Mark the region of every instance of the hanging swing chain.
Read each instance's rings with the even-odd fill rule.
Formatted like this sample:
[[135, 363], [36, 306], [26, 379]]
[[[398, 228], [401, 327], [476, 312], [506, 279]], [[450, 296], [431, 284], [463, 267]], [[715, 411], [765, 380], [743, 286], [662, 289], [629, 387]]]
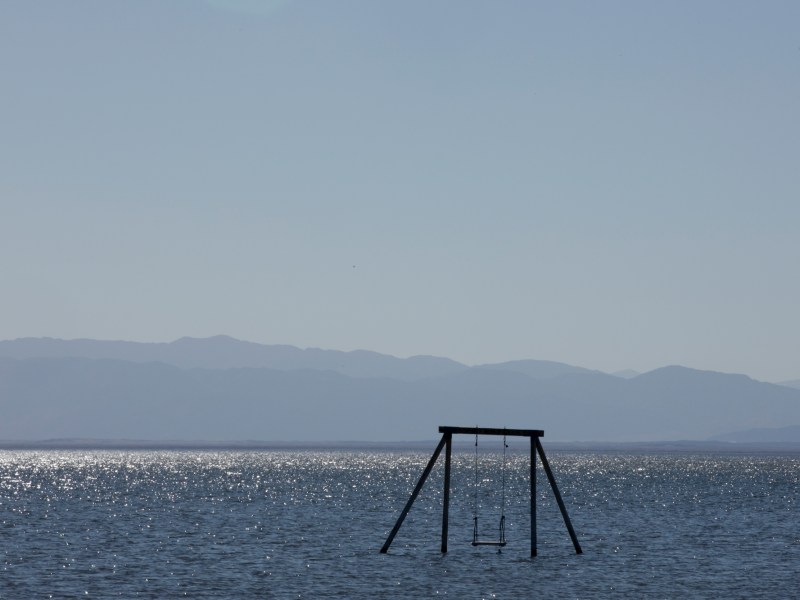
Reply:
[[[502, 484], [501, 487], [502, 491], [501, 496], [501, 514], [499, 528], [499, 541], [501, 545], [505, 545], [505, 488], [507, 461], [507, 437], [504, 433], [503, 440]], [[477, 545], [478, 539], [479, 482], [478, 469], [478, 435], [476, 432], [475, 441], [475, 500], [473, 522], [473, 545]]]

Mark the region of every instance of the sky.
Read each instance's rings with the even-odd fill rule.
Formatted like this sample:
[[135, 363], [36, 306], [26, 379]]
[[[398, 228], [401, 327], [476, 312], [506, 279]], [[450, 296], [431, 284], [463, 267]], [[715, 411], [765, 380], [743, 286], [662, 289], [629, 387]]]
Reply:
[[182, 0], [56, 1], [2, 0], [0, 18], [0, 339], [31, 337], [118, 339], [155, 342], [223, 334], [254, 342], [347, 350], [366, 349], [401, 356], [439, 354], [471, 365], [532, 357], [612, 372], [677, 364], [777, 381], [800, 378], [800, 3], [773, 1], [580, 1]]

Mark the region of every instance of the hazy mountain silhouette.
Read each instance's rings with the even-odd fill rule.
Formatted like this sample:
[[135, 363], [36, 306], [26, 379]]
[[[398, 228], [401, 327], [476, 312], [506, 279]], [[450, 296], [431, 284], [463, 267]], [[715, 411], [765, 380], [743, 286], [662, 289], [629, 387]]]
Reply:
[[120, 341], [103, 341], [86, 339], [64, 340], [49, 338], [24, 338], [0, 342], [0, 356], [9, 358], [70, 357], [123, 360], [137, 362], [159, 362], [184, 368], [199, 368], [220, 369], [244, 367], [290, 370], [309, 369], [334, 371], [353, 377], [390, 377], [407, 381], [456, 372], [468, 367], [451, 359], [428, 356], [416, 356], [405, 359], [369, 351], [359, 350], [348, 352], [312, 348], [302, 349], [287, 345], [265, 345], [239, 340], [222, 335], [208, 338], [195, 338], [185, 337], [169, 343], [147, 343]]
[[775, 428], [757, 428], [734, 432], [716, 436], [712, 438], [713, 440], [739, 443], [756, 443], [763, 444], [768, 443], [772, 444], [777, 443], [800, 443], [800, 425]]
[[[0, 357], [17, 358], [77, 358], [110, 359], [138, 362], [159, 362], [184, 368], [200, 368], [219, 369], [249, 367], [282, 370], [295, 370], [306, 369], [335, 371], [352, 377], [387, 377], [409, 381], [458, 373], [470, 367], [447, 358], [428, 356], [414, 356], [406, 359], [364, 350], [346, 352], [313, 348], [303, 349], [288, 345], [266, 345], [238, 340], [228, 336], [220, 335], [208, 338], [195, 338], [185, 337], [169, 343], [149, 343], [118, 341], [104, 341], [87, 339], [67, 340], [48, 338], [24, 338], [0, 342]], [[477, 368], [519, 372], [535, 378], [548, 378], [567, 374], [596, 372], [583, 368], [553, 361], [535, 360], [518, 360], [507, 362], [481, 365]]]
[[106, 439], [328, 441], [347, 440], [380, 441], [434, 439], [438, 424], [456, 424], [543, 428], [550, 440], [640, 441], [682, 439], [706, 439], [733, 431], [800, 424], [800, 390], [754, 381], [746, 377], [669, 366], [628, 380], [602, 373], [578, 372], [542, 379], [512, 370], [476, 367], [414, 381], [383, 377], [351, 377], [331, 370], [244, 368], [216, 369], [184, 369], [162, 363], [64, 357], [58, 358], [0, 359], [0, 439], [101, 438]]
[[791, 380], [787, 381], [779, 382], [779, 386], [780, 385], [797, 389], [800, 389], [800, 380]]

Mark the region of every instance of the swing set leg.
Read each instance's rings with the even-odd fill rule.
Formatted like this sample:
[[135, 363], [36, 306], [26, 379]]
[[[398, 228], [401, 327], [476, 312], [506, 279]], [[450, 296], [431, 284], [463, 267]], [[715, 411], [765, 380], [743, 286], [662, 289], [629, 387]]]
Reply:
[[543, 467], [555, 496], [556, 500], [574, 546], [576, 554], [582, 554], [582, 549], [579, 543], [564, 503], [561, 496], [548, 461], [545, 454], [542, 446], [537, 436], [536, 441], [536, 448], [542, 461]]
[[537, 534], [536, 501], [537, 488], [536, 487], [536, 450], [539, 443], [537, 437], [531, 435], [530, 440], [530, 490], [531, 494], [530, 499], [530, 552], [531, 557], [537, 557]]
[[452, 434], [444, 434], [446, 444], [445, 453], [445, 466], [444, 481], [443, 504], [442, 528], [441, 541], [441, 552], [446, 554], [448, 541], [449, 501], [450, 489], [451, 463]]
[[[445, 433], [442, 437], [411, 495], [393, 528], [380, 551], [382, 553], [387, 553], [390, 546], [393, 540], [421, 490], [440, 454], [446, 442], [452, 439], [452, 435]], [[448, 444], [448, 451], [451, 445]], [[443, 535], [447, 532], [443, 530]]]

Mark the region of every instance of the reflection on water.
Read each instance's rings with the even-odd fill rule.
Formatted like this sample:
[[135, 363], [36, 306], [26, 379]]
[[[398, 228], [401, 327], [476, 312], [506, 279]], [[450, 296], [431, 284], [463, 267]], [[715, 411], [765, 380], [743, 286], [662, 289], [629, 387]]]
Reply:
[[[476, 510], [474, 456], [467, 452], [454, 454], [448, 555], [439, 554], [443, 466], [438, 464], [386, 556], [378, 552], [430, 455], [418, 452], [276, 451], [243, 452], [3, 451], [0, 460], [0, 598], [57, 597], [335, 597], [348, 598], [453, 596], [458, 598], [593, 597], [615, 591], [634, 597], [708, 596], [779, 597], [793, 594], [800, 579], [800, 459], [796, 456], [570, 454], [547, 452], [585, 554], [576, 556], [542, 472], [539, 481], [539, 558], [529, 559], [528, 455], [521, 451], [510, 456], [506, 476], [506, 531], [509, 544], [500, 555], [492, 548], [471, 548], [472, 517]], [[502, 459], [497, 451], [480, 454], [477, 511], [483, 524], [500, 518]]]

